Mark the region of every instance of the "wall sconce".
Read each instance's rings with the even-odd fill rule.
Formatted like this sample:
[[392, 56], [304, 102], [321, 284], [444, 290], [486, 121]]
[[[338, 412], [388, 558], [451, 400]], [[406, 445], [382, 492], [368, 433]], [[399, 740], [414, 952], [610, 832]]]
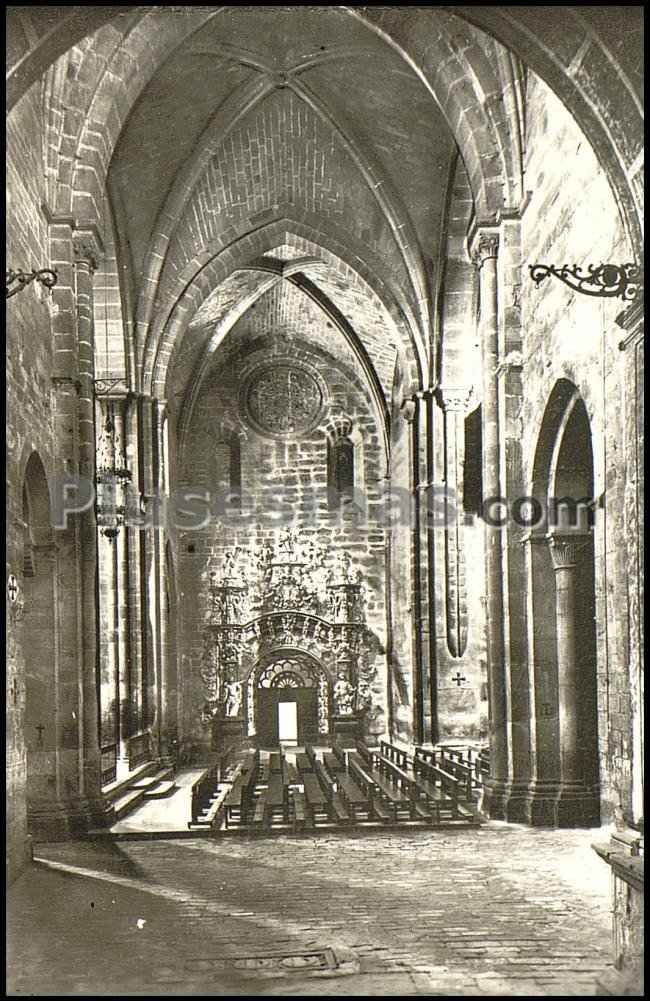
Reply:
[[58, 283], [58, 275], [56, 271], [52, 269], [40, 269], [29, 272], [10, 269], [6, 271], [6, 299], [21, 291], [34, 281], [41, 283], [46, 288], [50, 290]]
[[626, 301], [634, 301], [642, 285], [642, 270], [638, 265], [631, 263], [621, 265], [609, 264], [587, 265], [586, 272], [582, 267], [565, 265], [558, 267], [551, 265], [535, 264], [529, 266], [530, 276], [537, 287], [547, 278], [551, 276], [557, 278], [573, 290], [589, 296], [602, 297], [618, 297]]

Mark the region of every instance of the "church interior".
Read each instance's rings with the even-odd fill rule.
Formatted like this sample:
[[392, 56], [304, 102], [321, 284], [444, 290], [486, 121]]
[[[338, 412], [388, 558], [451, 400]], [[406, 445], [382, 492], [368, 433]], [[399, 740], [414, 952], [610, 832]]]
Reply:
[[[109, 993], [606, 994], [642, 996], [643, 874], [643, 249], [642, 8], [505, 6], [82, 6], [7, 7], [7, 848], [10, 993]], [[510, 932], [508, 942], [489, 938], [491, 900]]]

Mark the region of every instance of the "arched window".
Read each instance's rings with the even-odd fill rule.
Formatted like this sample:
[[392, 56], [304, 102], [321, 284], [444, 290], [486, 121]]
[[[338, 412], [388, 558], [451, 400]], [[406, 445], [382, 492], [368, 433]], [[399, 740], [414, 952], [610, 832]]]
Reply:
[[228, 509], [241, 509], [241, 489], [242, 485], [241, 460], [241, 444], [239, 436], [233, 432], [217, 444], [215, 452], [215, 486], [219, 496], [220, 502], [227, 505]]
[[354, 489], [358, 484], [359, 476], [359, 442], [355, 440], [350, 425], [338, 429], [328, 440], [328, 487], [331, 507], [337, 507], [345, 497], [352, 497]]

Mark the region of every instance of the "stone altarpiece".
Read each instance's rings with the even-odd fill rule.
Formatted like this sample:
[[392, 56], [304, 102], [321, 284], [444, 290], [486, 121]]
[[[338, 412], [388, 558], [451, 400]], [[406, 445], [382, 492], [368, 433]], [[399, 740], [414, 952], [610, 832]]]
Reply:
[[234, 548], [226, 553], [220, 573], [210, 573], [208, 621], [206, 625], [202, 676], [205, 698], [202, 722], [212, 727], [214, 747], [238, 737], [256, 740], [259, 732], [258, 690], [270, 687], [317, 688], [318, 735], [324, 740], [346, 735], [353, 737], [365, 731], [364, 723], [372, 705], [372, 686], [376, 676], [372, 652], [372, 636], [365, 622], [364, 582], [349, 553], [330, 554], [315, 542], [287, 529], [257, 549]]

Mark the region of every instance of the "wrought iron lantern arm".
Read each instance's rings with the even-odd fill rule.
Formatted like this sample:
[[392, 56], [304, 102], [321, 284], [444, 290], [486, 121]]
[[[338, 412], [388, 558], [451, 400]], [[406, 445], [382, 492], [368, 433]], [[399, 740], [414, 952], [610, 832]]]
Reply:
[[46, 268], [44, 269], [35, 269], [30, 272], [10, 269], [6, 270], [6, 298], [13, 296], [25, 288], [34, 281], [38, 281], [46, 288], [50, 290], [58, 283], [58, 275], [56, 271], [52, 269]]
[[557, 278], [573, 290], [593, 297], [617, 297], [627, 301], [634, 301], [643, 283], [642, 269], [634, 263], [619, 265], [609, 264], [589, 265], [585, 268], [575, 265], [558, 266], [539, 264], [529, 265], [530, 276], [537, 287], [550, 276]]

